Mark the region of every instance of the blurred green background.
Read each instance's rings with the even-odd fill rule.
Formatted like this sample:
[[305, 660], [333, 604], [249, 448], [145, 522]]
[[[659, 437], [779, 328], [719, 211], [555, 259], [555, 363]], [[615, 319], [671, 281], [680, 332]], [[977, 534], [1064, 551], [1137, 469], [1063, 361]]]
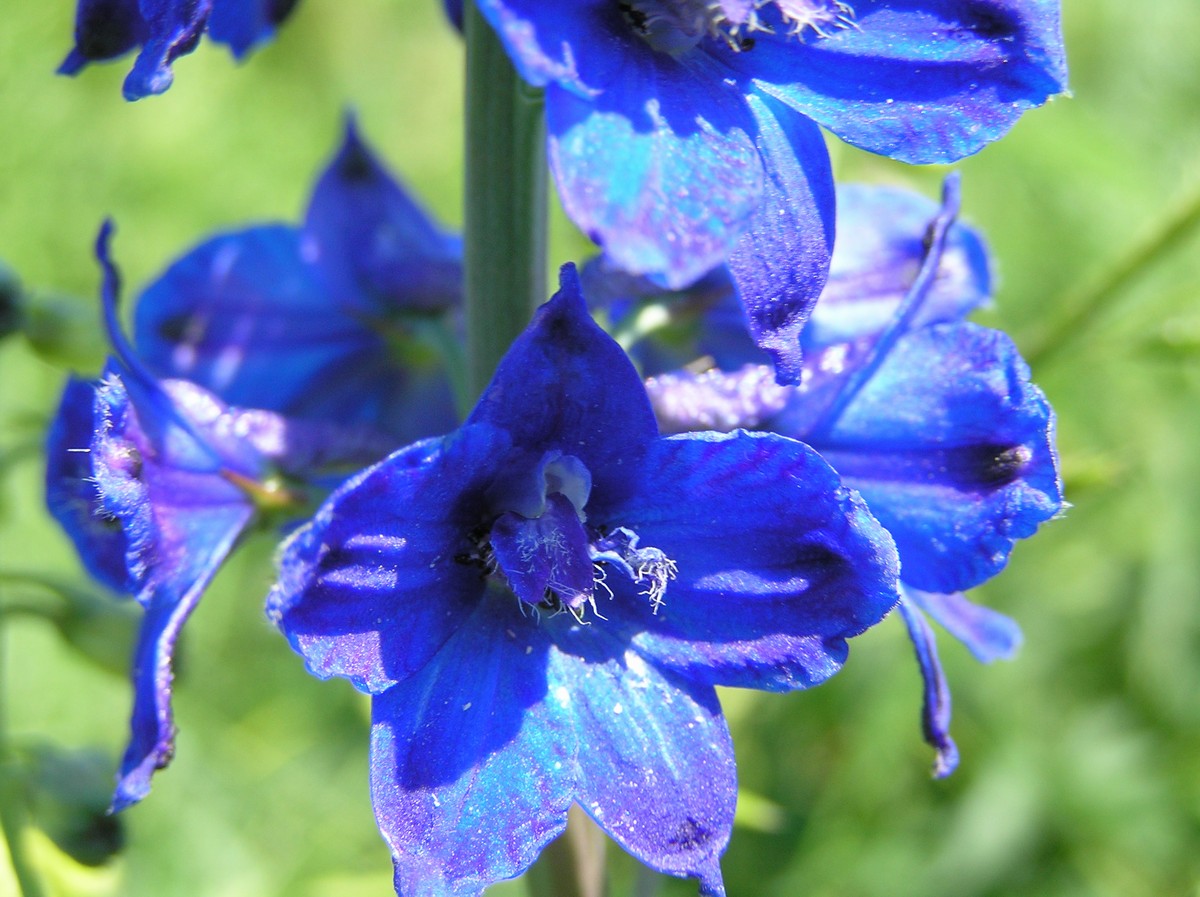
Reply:
[[[1007, 572], [975, 596], [1019, 619], [1027, 639], [1019, 659], [984, 669], [950, 638], [941, 638], [964, 763], [947, 782], [929, 779], [930, 752], [919, 737], [920, 678], [898, 619], [857, 640], [846, 670], [822, 688], [790, 696], [726, 693], [744, 790], [737, 829], [723, 866], [731, 895], [954, 895], [1200, 895], [1200, 241], [1189, 232], [1158, 240], [1200, 196], [1200, 6], [1193, 0], [1066, 0], [1064, 13], [1073, 94], [1026, 116], [1008, 138], [963, 163], [966, 216], [991, 238], [999, 279], [996, 308], [983, 316], [1033, 354], [1035, 378], [1055, 403], [1070, 511], [1017, 550]], [[241, 66], [208, 45], [176, 64], [177, 83], [165, 96], [127, 105], [118, 92], [129, 62], [91, 68], [73, 81], [52, 74], [71, 41], [72, 3], [8, 0], [0, 11], [0, 255], [31, 293], [31, 333], [0, 342], [0, 607], [3, 725], [14, 749], [97, 752], [49, 759], [48, 781], [99, 774], [101, 804], [126, 733], [129, 692], [119, 667], [135, 617], [107, 598], [50, 622], [29, 610], [61, 602], [56, 587], [92, 590], [65, 539], [42, 509], [40, 440], [69, 366], [93, 374], [100, 361], [92, 239], [103, 216], [117, 218], [116, 252], [132, 291], [211, 230], [301, 215], [313, 177], [336, 144], [343, 109], [357, 109], [364, 134], [446, 225], [461, 223], [461, 47], [433, 0], [304, 0], [277, 40]], [[390, 862], [373, 824], [367, 791], [365, 703], [346, 684], [313, 681], [260, 610], [271, 576], [269, 539], [252, 539], [227, 567], [187, 628], [177, 684], [178, 757], [147, 801], [123, 815], [125, 850], [107, 866], [81, 866], [33, 830], [27, 848], [49, 894], [340, 897], [391, 894]], [[907, 183], [933, 196], [944, 170], [914, 170], [833, 145], [839, 177]], [[100, 852], [117, 836], [110, 821], [80, 818], [42, 792], [37, 820], [66, 843]], [[558, 218], [551, 261], [584, 257], [587, 244]], [[632, 863], [612, 849], [615, 876], [623, 886], [632, 880]], [[663, 894], [695, 894], [694, 883], [665, 881]], [[16, 890], [0, 852], [0, 896]], [[519, 881], [494, 891], [523, 895]]]

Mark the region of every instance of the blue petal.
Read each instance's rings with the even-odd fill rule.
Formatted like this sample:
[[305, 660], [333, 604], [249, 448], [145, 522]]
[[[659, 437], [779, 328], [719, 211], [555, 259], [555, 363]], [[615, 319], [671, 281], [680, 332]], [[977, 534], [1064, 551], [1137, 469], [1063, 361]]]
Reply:
[[548, 496], [546, 512], [532, 520], [513, 512], [505, 512], [493, 523], [490, 538], [497, 562], [515, 596], [528, 604], [538, 606], [551, 594], [568, 607], [576, 611], [592, 601], [593, 590], [593, 568], [588, 549], [588, 538], [573, 504], [563, 495], [556, 493]]
[[729, 372], [713, 369], [699, 373], [684, 370], [647, 379], [645, 386], [662, 433], [667, 434], [707, 430], [725, 432], [740, 428], [754, 428], [779, 414], [792, 398], [793, 388], [777, 384], [773, 367], [769, 365], [748, 365], [738, 370]]
[[444, 0], [443, 6], [446, 14], [451, 23], [458, 31], [462, 32], [464, 27], [464, 17], [463, 0]]
[[922, 720], [926, 741], [937, 750], [933, 775], [939, 779], [949, 775], [958, 767], [959, 755], [957, 747], [949, 733], [951, 714], [951, 698], [949, 688], [937, 654], [935, 636], [920, 610], [913, 606], [906, 597], [901, 597], [899, 607], [915, 651], [923, 680], [924, 694]]
[[133, 68], [125, 80], [123, 91], [125, 98], [130, 101], [166, 91], [174, 80], [170, 66], [175, 59], [194, 50], [205, 28], [212, 9], [213, 0], [139, 0], [139, 6], [148, 30], [148, 36]]
[[[759, 88], [812, 118], [848, 142], [868, 150], [912, 163], [951, 162], [973, 153], [1004, 134], [1024, 112], [1066, 89], [1066, 71], [1058, 0], [854, 0], [857, 27], [843, 29], [824, 39], [799, 41], [778, 23], [772, 33], [756, 33], [757, 43], [750, 53], [723, 53], [721, 57]], [[769, 26], [774, 20], [770, 9], [763, 9]]]
[[404, 368], [392, 359], [384, 338], [332, 298], [320, 272], [303, 257], [300, 233], [285, 225], [268, 225], [214, 237], [183, 256], [143, 293], [136, 310], [136, 335], [140, 353], [150, 367], [161, 374], [192, 379], [234, 404], [340, 424], [369, 426], [392, 433], [399, 443], [448, 431], [455, 423], [447, 378], [435, 369]]
[[422, 672], [372, 699], [371, 788], [377, 821], [394, 857], [397, 892], [416, 897], [469, 897], [495, 882], [518, 875], [532, 863], [543, 846], [563, 831], [575, 784], [578, 740], [568, 712], [573, 684], [549, 692], [546, 673], [548, 646], [545, 630], [521, 615], [512, 596], [491, 592]]
[[[223, 465], [220, 407], [197, 401], [198, 388], [190, 386], [173, 394], [166, 388], [150, 397], [156, 400], [180, 400], [182, 404], [165, 409], [142, 393], [128, 393], [121, 380], [111, 374], [96, 393], [97, 432], [92, 445], [97, 488], [104, 510], [121, 522], [128, 545], [126, 563], [140, 602], [146, 609], [135, 656], [133, 675], [135, 693], [130, 743], [122, 763], [113, 808], [121, 809], [148, 794], [152, 772], [170, 762], [173, 751], [174, 726], [170, 707], [173, 653], [179, 631], [222, 562], [256, 513], [243, 491], [231, 482]], [[188, 443], [207, 431], [213, 438], [203, 451]], [[228, 457], [233, 466], [242, 460]], [[255, 473], [242, 466], [241, 473]]]
[[539, 454], [555, 448], [580, 459], [592, 475], [594, 501], [619, 501], [629, 490], [642, 453], [657, 436], [657, 427], [640, 379], [622, 349], [592, 321], [583, 300], [574, 266], [562, 268], [560, 291], [538, 311], [528, 329], [513, 343], [467, 423], [486, 423], [510, 433], [515, 447]]
[[279, 559], [279, 579], [268, 597], [267, 612], [317, 677], [343, 676], [362, 690], [376, 695], [421, 670], [454, 632], [462, 626], [485, 591], [484, 570], [464, 559], [472, 552], [471, 531], [479, 525], [482, 496], [509, 444], [505, 434], [485, 426], [468, 426], [444, 440], [432, 440], [406, 448], [352, 478], [331, 495], [310, 523], [285, 543]]
[[214, 41], [228, 45], [236, 58], [240, 60], [258, 44], [271, 39], [277, 26], [291, 13], [298, 0], [214, 0], [209, 25], [209, 34]]
[[764, 189], [763, 167], [755, 147], [755, 125], [738, 96], [717, 75], [695, 72], [668, 55], [657, 53], [644, 46], [628, 54], [620, 78], [610, 82], [599, 96], [583, 98], [554, 83], [546, 91], [549, 159], [567, 215], [620, 266], [634, 273], [653, 273], [670, 287], [684, 287], [724, 260], [746, 231]]
[[[1041, 392], [1029, 382], [1029, 371], [1009, 339], [1001, 333], [969, 324], [943, 324], [902, 336], [880, 367], [835, 422], [811, 437], [785, 413], [771, 425], [776, 430], [809, 440], [842, 475], [847, 484], [861, 491], [874, 513], [895, 538], [904, 563], [904, 582], [925, 591], [950, 592], [974, 586], [998, 572], [1005, 564], [1016, 539], [1027, 537], [1061, 509], [1062, 499], [1053, 440], [1053, 413]], [[805, 395], [797, 394], [796, 406], [803, 406]]]
[[941, 625], [955, 638], [962, 642], [980, 662], [989, 663], [999, 659], [1010, 659], [1015, 655], [1023, 640], [1020, 629], [1014, 620], [990, 608], [973, 603], [960, 593], [940, 594], [926, 592], [906, 587], [905, 594], [910, 602]]
[[125, 561], [126, 541], [120, 522], [102, 513], [100, 498], [93, 475], [91, 447], [95, 427], [94, 406], [95, 386], [71, 376], [66, 385], [59, 408], [47, 436], [46, 500], [48, 508], [72, 540], [88, 572], [111, 589], [123, 593], [129, 585]]
[[[829, 280], [801, 337], [805, 353], [881, 332], [894, 318], [896, 312], [917, 275], [927, 251], [926, 236], [930, 224], [940, 212], [936, 204], [915, 192], [895, 188], [854, 184], [837, 187], [838, 240], [833, 253]], [[972, 228], [956, 222], [950, 227], [934, 280], [909, 324], [913, 330], [937, 322], [958, 321], [990, 299], [991, 281], [987, 251], [981, 236]]]
[[380, 164], [359, 136], [353, 118], [347, 121], [344, 143], [315, 186], [304, 224], [304, 257], [321, 269], [326, 289], [332, 289], [339, 306], [382, 314], [406, 311], [428, 313], [445, 311], [461, 304], [462, 278], [461, 240], [442, 232]]
[[625, 526], [676, 563], [677, 577], [667, 585], [663, 606], [657, 610], [618, 574], [607, 577], [619, 606], [610, 613], [599, 599], [600, 612], [624, 627], [635, 648], [655, 662], [705, 683], [775, 690], [803, 688], [823, 681], [839, 669], [848, 651], [846, 640], [879, 621], [896, 603], [897, 560], [891, 539], [816, 453], [803, 444], [772, 434], [738, 432], [729, 436], [701, 433], [660, 440], [645, 460], [646, 479], [639, 493], [603, 517], [589, 510], [591, 526]]
[[759, 132], [758, 143], [766, 174], [762, 199], [729, 260], [729, 268], [738, 289], [753, 341], [774, 358], [781, 383], [795, 383], [800, 377], [800, 353], [799, 336], [826, 281], [834, 239], [835, 192], [828, 154], [818, 127], [759, 94], [746, 98]]
[[551, 688], [570, 696], [566, 703], [573, 715], [579, 744], [576, 800], [602, 828], [627, 851], [651, 868], [671, 875], [699, 877], [704, 895], [723, 895], [719, 858], [730, 838], [736, 795], [736, 771], [730, 734], [712, 688], [663, 673], [632, 651], [624, 651], [602, 620], [589, 627], [573, 627], [555, 636], [559, 650], [552, 655]]
[[109, 60], [123, 55], [138, 46], [146, 39], [147, 31], [137, 0], [78, 0], [75, 19], [75, 45], [58, 69], [59, 74], [74, 75], [90, 62]]

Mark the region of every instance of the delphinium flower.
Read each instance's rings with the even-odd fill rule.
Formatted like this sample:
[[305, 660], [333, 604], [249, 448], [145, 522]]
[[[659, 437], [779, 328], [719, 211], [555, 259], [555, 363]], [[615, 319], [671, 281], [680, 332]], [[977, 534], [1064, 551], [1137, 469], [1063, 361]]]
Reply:
[[[896, 541], [902, 565], [902, 611], [925, 678], [925, 735], [937, 750], [936, 775], [947, 775], [957, 765], [958, 752], [949, 734], [950, 697], [925, 615], [932, 616], [983, 661], [1012, 655], [1021, 640], [1019, 630], [1009, 618], [969, 602], [960, 592], [983, 582], [1004, 568], [1016, 539], [1027, 537], [1062, 508], [1052, 411], [1008, 336], [961, 320], [988, 297], [990, 286], [984, 245], [971, 230], [952, 224], [957, 205], [957, 182], [951, 180], [941, 212], [921, 198], [889, 188], [844, 188], [841, 197], [840, 237], [829, 284], [803, 337], [805, 356], [799, 386], [778, 386], [765, 359], [751, 342], [729, 291], [712, 284], [700, 298], [700, 325], [674, 352], [707, 355], [700, 367], [653, 376], [646, 384], [664, 432], [751, 427], [785, 434], [811, 445], [859, 492]], [[661, 350], [640, 355], [656, 366], [667, 361]]]
[[[242, 535], [253, 526], [288, 525], [308, 515], [316, 500], [353, 470], [386, 454], [396, 445], [394, 434], [332, 420], [301, 420], [265, 410], [231, 407], [206, 388], [184, 379], [161, 379], [151, 372], [122, 335], [116, 316], [118, 275], [109, 258], [110, 225], [104, 226], [96, 250], [104, 270], [103, 300], [107, 327], [116, 356], [97, 385], [70, 380], [48, 443], [47, 498], [51, 509], [75, 542], [87, 568], [113, 589], [132, 592], [145, 610], [133, 661], [134, 702], [130, 742], [122, 761], [112, 807], [118, 810], [146, 796], [153, 772], [171, 761], [175, 730], [171, 708], [174, 650], [182, 627], [214, 575]], [[285, 391], [288, 368], [285, 364], [272, 381]]]
[[911, 163], [949, 162], [970, 154], [1004, 134], [1024, 111], [1065, 90], [1066, 74], [1057, 0], [838, 0], [477, 0], [477, 6], [500, 36], [522, 77], [544, 88], [551, 165], [566, 212], [621, 268], [636, 274], [653, 274], [667, 287], [682, 287], [726, 259], [738, 286], [754, 341], [774, 357], [782, 382], [794, 382], [800, 374], [796, 338], [825, 280], [834, 233], [834, 188], [819, 124], [855, 146]]
[[256, 45], [270, 38], [276, 28], [291, 12], [298, 0], [78, 0], [75, 24], [75, 45], [60, 66], [59, 73], [73, 75], [91, 62], [111, 60], [140, 47], [137, 59], [124, 84], [124, 96], [130, 101], [166, 91], [174, 80], [171, 65], [175, 59], [193, 51], [206, 31], [214, 41], [228, 45], [236, 58], [241, 59]]
[[453, 345], [461, 296], [461, 239], [438, 228], [373, 156], [350, 119], [341, 146], [316, 183], [302, 225], [266, 224], [213, 236], [183, 255], [141, 294], [135, 309], [135, 341], [143, 361], [158, 375], [192, 380], [233, 405], [273, 410], [292, 417], [368, 426], [392, 435], [396, 446], [449, 430], [457, 423], [449, 369], [438, 349]]
[[572, 266], [565, 267], [559, 291], [511, 348], [464, 426], [444, 438], [415, 443], [347, 481], [283, 547], [267, 610], [317, 677], [342, 676], [372, 697], [371, 788], [378, 823], [394, 857], [396, 890], [403, 895], [469, 895], [522, 872], [565, 826], [568, 807], [576, 802], [625, 849], [657, 871], [699, 877], [703, 894], [723, 894], [718, 858], [730, 835], [736, 787], [730, 736], [713, 688], [719, 684], [783, 691], [816, 685], [839, 669], [848, 652], [847, 639], [879, 621], [897, 602], [892, 542], [818, 455], [797, 441], [769, 433], [700, 433], [660, 438], [642, 382], [622, 350], [590, 319]]

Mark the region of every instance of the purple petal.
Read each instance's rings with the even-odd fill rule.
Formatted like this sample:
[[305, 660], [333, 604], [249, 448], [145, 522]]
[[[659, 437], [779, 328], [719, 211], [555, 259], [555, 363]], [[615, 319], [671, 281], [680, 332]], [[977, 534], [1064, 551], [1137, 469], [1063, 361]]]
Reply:
[[1015, 655], [1023, 640], [1020, 629], [1014, 620], [990, 608], [976, 604], [960, 593], [936, 594], [906, 587], [905, 594], [910, 602], [933, 619], [967, 647], [977, 660], [983, 663], [989, 663], [999, 659], [1009, 660]]
[[[829, 280], [802, 335], [802, 344], [806, 353], [880, 332], [890, 324], [918, 273], [925, 256], [927, 230], [940, 211], [935, 203], [909, 190], [867, 185], [840, 185], [837, 192], [837, 215], [839, 239], [834, 249]], [[990, 298], [991, 283], [987, 250], [978, 232], [961, 223], [951, 225], [935, 278], [910, 324], [913, 330], [933, 323], [959, 321]]]
[[131, 101], [166, 91], [174, 80], [170, 66], [175, 59], [194, 50], [205, 28], [212, 9], [213, 0], [139, 0], [139, 6], [149, 33], [133, 68], [125, 80], [123, 92], [126, 99]]
[[352, 478], [330, 496], [310, 523], [285, 543], [279, 559], [279, 579], [268, 597], [267, 611], [312, 672], [319, 677], [343, 676], [361, 690], [376, 695], [421, 670], [470, 614], [485, 589], [484, 571], [463, 559], [473, 550], [470, 533], [478, 524], [482, 495], [509, 443], [504, 434], [484, 426], [472, 426], [442, 440], [432, 440], [406, 448]]
[[755, 125], [738, 96], [717, 77], [694, 72], [670, 56], [643, 47], [627, 55], [621, 77], [610, 82], [601, 95], [585, 99], [555, 84], [548, 86], [546, 96], [549, 160], [567, 215], [621, 267], [636, 274], [654, 274], [667, 286], [679, 288], [699, 278], [726, 258], [745, 233], [764, 190], [763, 168], [755, 147]]
[[94, 406], [95, 386], [71, 376], [66, 385], [59, 408], [47, 436], [46, 502], [51, 513], [71, 538], [82, 561], [90, 574], [118, 593], [126, 591], [129, 579], [125, 561], [127, 546], [120, 522], [103, 513], [93, 473], [91, 446], [95, 427]]
[[288, 16], [299, 0], [213, 0], [213, 6], [208, 28], [210, 36], [214, 41], [228, 45], [237, 59], [241, 60], [258, 44], [271, 39], [277, 26]]
[[740, 428], [754, 428], [781, 412], [792, 397], [792, 388], [777, 384], [773, 367], [766, 365], [747, 365], [739, 370], [728, 372], [716, 368], [700, 373], [693, 373], [686, 370], [650, 378], [644, 384], [663, 435], [704, 430], [727, 432]]
[[[1066, 73], [1058, 0], [854, 0], [856, 25], [819, 40], [797, 41], [780, 25], [760, 36], [752, 53], [722, 53], [723, 61], [741, 71], [758, 88], [812, 118], [854, 146], [912, 163], [951, 162], [973, 153], [1004, 134], [1025, 111], [1066, 90]], [[771, 12], [764, 9], [767, 25], [773, 24]]]
[[325, 289], [332, 289], [339, 306], [368, 314], [385, 315], [401, 312], [436, 313], [455, 307], [461, 303], [462, 260], [461, 241], [441, 231], [383, 167], [360, 137], [353, 118], [348, 119], [342, 146], [315, 186], [304, 224], [303, 250], [305, 259], [320, 268]]
[[729, 260], [729, 267], [745, 310], [750, 333], [756, 344], [774, 358], [781, 383], [796, 383], [801, 375], [799, 335], [826, 282], [834, 239], [835, 215], [834, 185], [828, 154], [818, 127], [760, 94], [746, 97], [759, 131], [758, 144], [766, 173], [762, 199]]
[[593, 495], [604, 501], [617, 501], [629, 491], [641, 455], [657, 436], [657, 428], [641, 380], [620, 347], [595, 324], [584, 305], [574, 265], [562, 268], [560, 291], [538, 311], [529, 327], [510, 347], [491, 382], [468, 419], [468, 423], [486, 423], [510, 433], [515, 447], [538, 454], [556, 448], [581, 460], [593, 477]]
[[494, 882], [521, 874], [545, 845], [563, 831], [575, 786], [578, 738], [568, 713], [574, 685], [560, 685], [550, 692], [546, 676], [548, 645], [544, 628], [522, 615], [513, 597], [494, 591], [464, 621], [456, 634], [419, 674], [375, 697], [372, 706], [371, 778], [372, 798], [379, 827], [393, 854], [398, 894], [453, 897], [477, 895]]
[[936, 751], [934, 778], [948, 777], [957, 767], [959, 760], [958, 749], [949, 733], [951, 714], [951, 698], [949, 688], [937, 654], [935, 635], [920, 611], [902, 596], [899, 605], [901, 615], [908, 629], [923, 679], [924, 694], [922, 718], [925, 739]]
[[74, 75], [90, 62], [114, 59], [134, 49], [146, 39], [147, 31], [137, 0], [78, 0], [75, 19], [75, 45], [58, 69], [59, 74]]
[[513, 512], [504, 512], [492, 526], [490, 538], [497, 562], [517, 598], [536, 608], [551, 593], [567, 607], [576, 610], [591, 602], [593, 593], [593, 567], [588, 550], [588, 538], [572, 503], [563, 494], [548, 495], [546, 512], [532, 520]]
[[1053, 439], [1053, 413], [1041, 392], [1028, 381], [1029, 371], [1009, 339], [1001, 333], [969, 324], [938, 325], [905, 335], [833, 425], [810, 437], [786, 412], [772, 424], [773, 429], [810, 440], [851, 486], [861, 492], [876, 516], [894, 536], [904, 564], [904, 582], [925, 591], [950, 592], [976, 585], [1002, 569], [1016, 539], [1027, 537], [1062, 508], [1062, 498]]
[[843, 488], [836, 474], [806, 445], [772, 434], [738, 432], [730, 435], [700, 433], [660, 440], [646, 460], [647, 479], [641, 491], [603, 516], [590, 513], [589, 523], [600, 528], [622, 526], [636, 532], [642, 544], [655, 547], [676, 563], [677, 577], [667, 585], [662, 607], [657, 609], [619, 574], [607, 577], [620, 608], [609, 613], [603, 600], [597, 599], [600, 612], [626, 627], [634, 648], [656, 662], [705, 683], [776, 690], [803, 688], [823, 681], [839, 669], [847, 654], [846, 640], [879, 621], [896, 603], [896, 557], [892, 542], [857, 497]]
[[570, 695], [569, 704], [581, 748], [576, 759], [580, 775], [575, 798], [594, 820], [629, 853], [655, 870], [677, 876], [700, 877], [702, 894], [723, 895], [719, 858], [730, 838], [736, 795], [736, 773], [731, 737], [712, 688], [665, 674], [608, 636], [605, 621], [598, 621], [591, 627], [575, 627], [555, 638], [559, 648], [551, 666], [551, 687]]

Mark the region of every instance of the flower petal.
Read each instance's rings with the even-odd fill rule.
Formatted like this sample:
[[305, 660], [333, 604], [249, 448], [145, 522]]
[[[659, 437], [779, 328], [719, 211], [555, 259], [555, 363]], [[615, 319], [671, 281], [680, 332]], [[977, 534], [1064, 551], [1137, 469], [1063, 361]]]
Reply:
[[572, 698], [563, 686], [548, 694], [546, 669], [549, 646], [544, 629], [520, 614], [515, 598], [492, 591], [420, 673], [374, 697], [372, 704], [371, 789], [378, 825], [394, 856], [397, 893], [427, 897], [465, 897], [479, 894], [492, 883], [518, 875], [531, 864], [543, 846], [563, 831], [575, 784], [577, 737], [567, 710]]
[[621, 609], [608, 614], [601, 599], [597, 606], [617, 625], [624, 625], [635, 648], [656, 663], [706, 683], [775, 690], [802, 688], [822, 682], [839, 669], [847, 654], [846, 640], [879, 621], [895, 605], [897, 561], [893, 544], [856, 495], [843, 488], [838, 477], [816, 453], [801, 443], [772, 434], [738, 432], [727, 435], [696, 433], [660, 440], [646, 460], [647, 479], [638, 494], [603, 517], [590, 516], [591, 525], [625, 526], [676, 563], [677, 577], [667, 586], [662, 607], [657, 610], [618, 574], [607, 578]]
[[208, 29], [210, 36], [215, 42], [228, 44], [235, 58], [242, 60], [257, 44], [271, 39], [276, 28], [293, 10], [299, 0], [214, 0]]
[[583, 98], [554, 83], [547, 87], [546, 96], [549, 159], [567, 215], [621, 267], [636, 274], [654, 274], [673, 289], [693, 282], [724, 260], [742, 237], [764, 190], [763, 168], [755, 147], [755, 126], [736, 93], [717, 76], [694, 71], [673, 58], [644, 46], [630, 50], [621, 76], [596, 97]]
[[116, 592], [126, 592], [129, 578], [125, 562], [127, 546], [120, 522], [103, 513], [93, 471], [91, 447], [95, 426], [94, 406], [95, 386], [72, 376], [66, 386], [58, 409], [47, 436], [46, 502], [51, 513], [68, 534], [89, 573]]
[[[1053, 439], [1053, 414], [1042, 393], [1030, 383], [1028, 369], [1006, 335], [970, 324], [941, 324], [904, 335], [836, 421], [813, 437], [814, 446], [867, 501], [872, 511], [895, 538], [904, 564], [904, 581], [918, 589], [946, 593], [977, 585], [1003, 568], [1016, 539], [1027, 537], [1062, 508], [1062, 498]], [[771, 425], [778, 431], [804, 437], [784, 414]]]
[[951, 719], [951, 698], [948, 684], [937, 653], [935, 636], [921, 612], [905, 597], [901, 597], [899, 608], [914, 648], [922, 676], [924, 692], [922, 719], [925, 739], [936, 751], [934, 778], [948, 777], [957, 767], [959, 760], [958, 748], [948, 732]]
[[338, 306], [378, 314], [402, 312], [437, 313], [460, 305], [462, 288], [462, 240], [442, 232], [384, 168], [361, 139], [352, 116], [347, 121], [343, 143], [314, 188], [304, 224], [304, 258], [320, 268], [325, 288], [333, 291]]
[[728, 261], [754, 342], [774, 358], [781, 383], [796, 383], [801, 375], [799, 335], [825, 285], [834, 241], [835, 215], [835, 189], [828, 154], [818, 127], [763, 95], [750, 95], [746, 100], [757, 124], [759, 147], [766, 173], [761, 201]]
[[194, 50], [207, 24], [214, 0], [139, 0], [139, 6], [149, 33], [131, 71], [124, 82], [123, 94], [130, 101], [165, 92], [174, 80], [171, 65], [175, 59]]
[[[279, 579], [267, 599], [267, 613], [305, 660], [308, 670], [319, 677], [344, 676], [361, 690], [376, 695], [421, 670], [468, 617], [485, 589], [484, 570], [465, 559], [474, 547], [470, 541], [481, 496], [509, 442], [504, 433], [485, 426], [473, 426], [443, 440], [431, 440], [405, 448], [349, 480], [330, 496], [309, 524], [295, 533], [283, 547], [278, 561]], [[474, 504], [462, 496], [477, 495]]]
[[977, 660], [986, 663], [1014, 657], [1023, 640], [1020, 628], [1014, 620], [988, 607], [976, 604], [960, 593], [938, 594], [905, 587], [905, 595], [911, 603], [933, 619], [967, 647]]
[[570, 694], [569, 704], [580, 745], [576, 799], [594, 820], [628, 852], [655, 870], [677, 876], [700, 877], [702, 895], [723, 895], [719, 858], [730, 838], [736, 797], [736, 771], [730, 735], [713, 688], [661, 672], [608, 636], [607, 622], [598, 620], [590, 627], [559, 628], [550, 672], [551, 684]]
[[657, 436], [657, 427], [641, 380], [621, 348], [593, 322], [584, 303], [574, 265], [562, 268], [560, 291], [537, 312], [532, 323], [508, 350], [493, 379], [469, 417], [468, 423], [486, 423], [511, 434], [514, 446], [538, 455], [555, 448], [579, 459], [593, 476], [593, 500], [617, 501], [629, 491], [642, 453]]
[[74, 75], [90, 62], [110, 60], [123, 55], [143, 43], [147, 36], [147, 27], [140, 10], [138, 0], [78, 0], [75, 18], [75, 45], [58, 68], [58, 74]]
[[[1066, 89], [1066, 72], [1058, 0], [855, 0], [856, 25], [818, 40], [798, 41], [783, 26], [761, 36], [751, 53], [723, 53], [724, 62], [740, 70], [755, 86], [817, 121], [852, 145], [911, 163], [951, 162], [973, 153], [1004, 134], [1024, 112]], [[768, 26], [773, 17], [764, 9]]]
[[[837, 187], [838, 240], [833, 252], [829, 280], [801, 337], [805, 353], [879, 333], [890, 324], [925, 259], [928, 227], [940, 212], [936, 204], [915, 192], [882, 186], [851, 184]], [[950, 226], [934, 280], [908, 325], [913, 330], [933, 323], [958, 321], [990, 299], [991, 281], [986, 245], [974, 229], [957, 222]]]

